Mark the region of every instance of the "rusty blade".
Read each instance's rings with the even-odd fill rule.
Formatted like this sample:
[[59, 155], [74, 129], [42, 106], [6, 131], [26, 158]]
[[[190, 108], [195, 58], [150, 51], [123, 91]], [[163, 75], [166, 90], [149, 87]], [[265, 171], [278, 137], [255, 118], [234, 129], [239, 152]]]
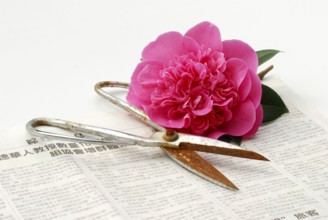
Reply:
[[245, 148], [238, 147], [230, 148], [218, 146], [202, 145], [191, 143], [189, 143], [183, 142], [179, 144], [179, 149], [184, 150], [198, 151], [212, 153], [230, 156], [252, 159], [258, 160], [269, 161], [268, 159], [260, 154]]
[[174, 147], [183, 150], [198, 151], [218, 154], [251, 159], [267, 161], [269, 160], [262, 155], [251, 150], [247, 149], [231, 144], [221, 141], [210, 138], [199, 136], [191, 135], [180, 133], [175, 133], [174, 135], [175, 139], [166, 141], [168, 135], [168, 131], [164, 132], [155, 132], [151, 137], [156, 140], [163, 140], [162, 147]]
[[213, 183], [226, 188], [234, 190], [238, 190], [238, 188], [226, 177], [211, 164], [206, 160], [194, 151], [188, 150], [184, 150], [173, 148], [168, 148], [162, 147], [163, 150], [175, 161], [179, 164], [195, 174], [196, 174]]

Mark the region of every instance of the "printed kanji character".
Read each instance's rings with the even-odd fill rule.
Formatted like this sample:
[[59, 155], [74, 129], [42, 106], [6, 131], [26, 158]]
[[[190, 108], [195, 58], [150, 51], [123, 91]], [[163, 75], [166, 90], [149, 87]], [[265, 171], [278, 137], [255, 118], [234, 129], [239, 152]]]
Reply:
[[51, 157], [54, 157], [62, 155], [62, 152], [59, 150], [55, 150], [50, 152]]
[[310, 216], [317, 216], [320, 214], [315, 210], [308, 210], [310, 211], [306, 211], [305, 213]]
[[11, 158], [7, 155], [9, 154], [1, 154], [0, 156], [0, 160], [7, 160]]
[[96, 152], [95, 148], [91, 147], [89, 147], [84, 150], [88, 153], [92, 153]]
[[43, 147], [48, 151], [56, 149], [56, 145], [54, 144], [48, 144]]
[[73, 149], [73, 152], [76, 154], [84, 154], [84, 151], [81, 149]]
[[69, 147], [72, 148], [79, 148], [79, 145], [76, 143], [68, 143]]
[[299, 214], [294, 214], [294, 216], [298, 219], [304, 219], [308, 217], [305, 213], [297, 213]]
[[92, 145], [90, 143], [80, 142], [78, 144], [83, 147], [88, 146]]
[[109, 150], [105, 147], [107, 146], [97, 146], [95, 147], [98, 152]]
[[25, 149], [24, 156], [29, 155], [27, 154], [32, 154], [34, 153], [30, 152], [29, 151]]
[[26, 140], [27, 144], [31, 145], [34, 144], [38, 143], [37, 139], [36, 138], [33, 138]]
[[9, 153], [9, 156], [12, 158], [16, 158], [21, 157], [21, 153], [19, 152], [12, 152], [14, 153]]
[[64, 154], [73, 154], [72, 150], [70, 149], [63, 149], [60, 151]]
[[45, 152], [44, 148], [42, 147], [36, 147], [38, 148], [33, 148], [33, 151], [38, 154], [38, 153]]
[[119, 147], [118, 145], [106, 145], [107, 148], [111, 150], [116, 149], [120, 148]]
[[56, 143], [57, 147], [60, 148], [68, 148], [68, 146], [64, 143]]

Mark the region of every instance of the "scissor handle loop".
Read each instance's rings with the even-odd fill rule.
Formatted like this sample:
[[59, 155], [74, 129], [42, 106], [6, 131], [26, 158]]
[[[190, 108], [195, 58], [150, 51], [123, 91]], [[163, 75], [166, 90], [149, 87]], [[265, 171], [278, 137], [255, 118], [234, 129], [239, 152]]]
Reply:
[[[28, 122], [26, 126], [27, 131], [32, 135], [34, 135], [43, 138], [59, 139], [68, 141], [79, 142], [86, 142], [96, 144], [105, 144], [128, 145], [136, 145], [150, 147], [158, 147], [163, 145], [163, 141], [143, 137], [126, 133], [120, 131], [83, 124], [64, 120], [52, 118], [35, 118]], [[63, 129], [75, 133], [79, 133], [91, 135], [91, 137], [76, 137], [69, 135], [42, 130], [37, 128], [41, 126], [51, 127]]]
[[150, 120], [150, 119], [146, 114], [145, 112], [130, 104], [112, 95], [108, 92], [106, 92], [103, 88], [107, 87], [111, 88], [115, 87], [116, 88], [121, 88], [128, 89], [129, 87], [129, 83], [120, 82], [116, 81], [102, 81], [97, 83], [94, 87], [95, 91], [101, 96], [108, 100], [109, 101], [113, 104], [117, 106], [131, 114], [135, 116], [146, 123], [154, 128], [155, 130], [160, 131], [166, 131], [166, 129]]

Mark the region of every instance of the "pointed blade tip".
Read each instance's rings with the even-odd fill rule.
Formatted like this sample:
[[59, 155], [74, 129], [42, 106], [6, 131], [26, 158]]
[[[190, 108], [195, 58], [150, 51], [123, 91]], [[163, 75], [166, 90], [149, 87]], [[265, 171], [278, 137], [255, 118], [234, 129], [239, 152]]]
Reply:
[[230, 190], [237, 191], [240, 189], [233, 184], [229, 186], [227, 185], [225, 185], [225, 189], [226, 188]]
[[271, 161], [269, 159], [258, 153], [254, 152], [257, 156], [255, 156], [257, 157], [253, 159], [255, 159], [265, 161]]
[[234, 156], [250, 159], [266, 161], [271, 161], [264, 156], [254, 151], [247, 149], [243, 149], [242, 152], [237, 152], [240, 154], [231, 155]]
[[213, 183], [214, 183], [214, 184], [219, 186], [230, 190], [237, 191], [240, 189], [234, 185], [229, 179], [229, 182], [227, 183], [228, 182], [224, 183], [213, 179], [209, 181]]

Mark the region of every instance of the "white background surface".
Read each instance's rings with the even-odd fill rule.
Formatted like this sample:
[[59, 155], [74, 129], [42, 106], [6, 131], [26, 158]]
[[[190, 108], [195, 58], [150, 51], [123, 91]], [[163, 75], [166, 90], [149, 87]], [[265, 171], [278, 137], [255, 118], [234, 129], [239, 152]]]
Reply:
[[79, 117], [85, 117], [96, 114], [99, 109], [105, 107], [102, 99], [95, 94], [92, 87], [96, 82], [106, 80], [129, 81], [131, 75], [140, 58], [142, 49], [162, 33], [175, 30], [184, 33], [190, 28], [201, 21], [208, 20], [220, 27], [222, 39], [239, 39], [248, 43], [256, 50], [272, 48], [284, 51], [266, 65], [274, 64], [275, 68], [270, 74], [279, 77], [312, 107], [328, 118], [328, 55], [328, 33], [327, 29], [328, 13], [327, 1], [302, 1], [298, 0], [288, 1], [241, 1], [221, 1], [215, 0], [179, 1], [175, 0], [149, 1], [142, 0], [134, 1], [84, 1], [80, 0], [46, 1], [0, 0], [0, 130], [24, 124], [33, 117], [48, 116], [72, 120]]

